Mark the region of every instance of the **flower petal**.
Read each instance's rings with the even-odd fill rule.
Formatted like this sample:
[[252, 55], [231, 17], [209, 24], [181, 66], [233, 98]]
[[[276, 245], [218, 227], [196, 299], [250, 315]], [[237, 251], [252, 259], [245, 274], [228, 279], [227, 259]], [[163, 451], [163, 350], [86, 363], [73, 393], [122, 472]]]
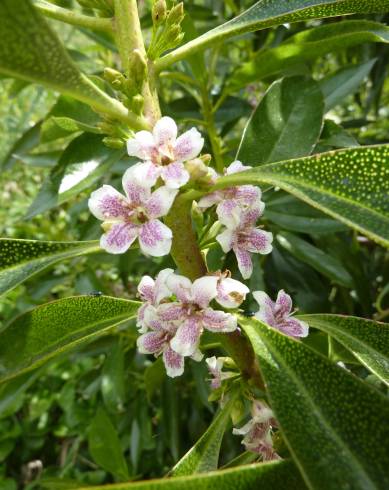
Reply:
[[120, 254], [126, 252], [133, 242], [134, 242], [138, 235], [138, 226], [128, 223], [118, 222], [116, 223], [112, 223], [110, 229], [106, 233], [101, 236], [100, 243], [101, 248], [112, 254]]
[[185, 311], [181, 302], [172, 302], [170, 303], [164, 303], [158, 306], [158, 314], [159, 318], [163, 321], [169, 321], [185, 320]]
[[204, 140], [201, 135], [196, 128], [191, 128], [190, 130], [184, 133], [179, 137], [177, 139], [174, 146], [174, 153], [176, 161], [186, 161], [194, 158], [199, 155], [202, 149], [204, 144]]
[[157, 147], [174, 144], [177, 136], [177, 126], [175, 122], [172, 118], [166, 116], [158, 120], [154, 127], [153, 132], [153, 139]]
[[290, 296], [284, 290], [280, 290], [278, 293], [277, 298], [275, 304], [275, 309], [278, 315], [283, 317], [288, 315], [291, 313], [292, 309], [292, 300]]
[[229, 175], [251, 169], [253, 167], [249, 166], [245, 166], [238, 160], [237, 160], [233, 162], [225, 169], [225, 174], [228, 175]]
[[226, 313], [222, 311], [214, 310], [211, 308], [206, 308], [201, 314], [201, 318], [204, 328], [210, 331], [218, 333], [223, 332], [231, 332], [237, 329], [237, 320], [235, 316], [229, 313]]
[[242, 247], [234, 246], [233, 249], [237, 259], [239, 271], [240, 271], [243, 278], [247, 279], [251, 277], [253, 270], [252, 260], [249, 252]]
[[166, 186], [162, 186], [155, 190], [145, 204], [145, 209], [148, 217], [152, 219], [161, 217], [167, 215], [171, 207], [178, 192], [178, 190], [174, 189], [170, 189]]
[[263, 212], [265, 205], [261, 200], [262, 193], [259, 187], [250, 185], [243, 185], [241, 186], [234, 187], [234, 199], [239, 201], [241, 205], [242, 204], [248, 206], [258, 206], [263, 214]]
[[217, 276], [205, 276], [198, 279], [193, 282], [192, 291], [192, 295], [193, 301], [198, 305], [203, 308], [207, 307], [212, 299], [216, 298], [217, 292], [217, 284], [218, 280]]
[[155, 144], [153, 134], [147, 131], [140, 131], [135, 134], [134, 138], [127, 140], [127, 149], [128, 155], [139, 158], [143, 160], [151, 160], [154, 155], [155, 151]]
[[243, 211], [238, 202], [232, 199], [227, 199], [218, 204], [216, 210], [218, 217], [219, 221], [229, 229], [236, 229], [240, 227], [242, 211]]
[[269, 254], [272, 250], [272, 245], [273, 237], [272, 233], [262, 230], [258, 228], [253, 228], [249, 233], [245, 234], [244, 247], [248, 252], [264, 254]]
[[235, 308], [239, 307], [241, 303], [245, 300], [246, 296], [250, 291], [248, 287], [239, 281], [235, 280], [231, 278], [223, 278], [218, 281], [216, 301], [222, 306], [226, 308]]
[[178, 328], [177, 332], [173, 338], [170, 343], [171, 348], [176, 352], [183, 356], [190, 356], [194, 354], [197, 350], [202, 330], [200, 323], [196, 317], [190, 317]]
[[309, 325], [306, 323], [295, 318], [289, 318], [277, 327], [281, 331], [285, 334], [294, 337], [307, 337], [309, 332]]
[[226, 253], [232, 249], [235, 241], [236, 235], [234, 231], [229, 229], [226, 229], [225, 231], [220, 234], [216, 236], [216, 239], [221, 246], [222, 250]]
[[174, 162], [162, 167], [161, 168], [161, 176], [167, 186], [174, 189], [178, 189], [184, 185], [188, 182], [190, 178], [190, 174], [185, 168], [182, 162]]
[[176, 296], [178, 300], [184, 303], [188, 303], [192, 301], [192, 283], [189, 279], [184, 276], [176, 274], [171, 274], [167, 279], [167, 285], [171, 292]]
[[172, 378], [177, 377], [182, 375], [184, 371], [184, 357], [177, 353], [168, 346], [163, 353], [163, 360], [166, 370], [167, 375]]
[[141, 225], [139, 235], [139, 242], [141, 251], [145, 254], [157, 257], [166, 255], [170, 252], [172, 240], [172, 233], [170, 229], [159, 220], [154, 219]]
[[162, 351], [166, 343], [166, 333], [162, 331], [152, 332], [146, 333], [137, 338], [137, 343], [138, 351], [143, 354], [160, 354]]
[[141, 299], [145, 301], [153, 302], [154, 298], [154, 294], [155, 282], [150, 276], [146, 275], [147, 276], [143, 276], [139, 284], [137, 289]]
[[174, 273], [173, 269], [167, 268], [160, 271], [156, 277], [155, 281], [154, 298], [154, 304], [159, 304], [162, 299], [171, 297], [171, 292], [167, 284], [167, 279], [170, 275]]
[[135, 203], [141, 203], [151, 196], [151, 188], [156, 182], [160, 174], [160, 169], [161, 168], [148, 161], [146, 162], [140, 162], [127, 169], [122, 178], [122, 186], [130, 200]]
[[125, 196], [120, 193], [110, 185], [104, 185], [92, 193], [88, 201], [88, 205], [91, 212], [96, 218], [104, 221], [107, 220], [124, 220], [128, 215], [129, 210], [128, 206], [128, 202]]
[[257, 302], [259, 304], [260, 310], [255, 314], [255, 318], [271, 326], [275, 326], [277, 323], [274, 315], [275, 313], [275, 307], [274, 303], [268, 295], [263, 291], [255, 291], [252, 293], [254, 298]]
[[216, 204], [220, 203], [223, 199], [223, 193], [220, 191], [215, 191], [201, 198], [198, 202], [198, 204], [199, 208], [203, 210], [208, 208]]
[[204, 354], [199, 350], [201, 349], [197, 349], [190, 357], [192, 357], [190, 358], [197, 362], [201, 362], [204, 356]]

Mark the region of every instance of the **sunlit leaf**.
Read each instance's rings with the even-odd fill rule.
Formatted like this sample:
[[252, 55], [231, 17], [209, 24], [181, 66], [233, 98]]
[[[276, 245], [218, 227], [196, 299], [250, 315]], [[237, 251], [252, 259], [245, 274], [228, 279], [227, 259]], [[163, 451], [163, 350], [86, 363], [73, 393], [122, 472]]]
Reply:
[[0, 238], [0, 295], [12, 289], [32, 276], [52, 265], [62, 260], [99, 251], [100, 247], [97, 241], [81, 242], [57, 242], [29, 240]]
[[327, 333], [352, 352], [363, 364], [389, 386], [389, 324], [374, 321], [356, 317], [335, 315], [304, 315], [300, 317], [312, 326]]
[[265, 165], [243, 172], [220, 178], [216, 187], [221, 188], [243, 184], [258, 184], [265, 183], [279, 187], [366, 235], [373, 240], [384, 246], [389, 246], [389, 146], [384, 144], [379, 146], [361, 147], [335, 151], [319, 154], [309, 157]]
[[4, 381], [37, 367], [48, 360], [95, 338], [114, 326], [135, 317], [140, 303], [132, 301], [104, 296], [81, 296], [77, 297], [71, 297], [45, 304], [23, 314], [9, 324], [0, 333], [0, 381]]
[[385, 396], [344, 369], [333, 364], [325, 358], [300, 342], [290, 338], [254, 319], [241, 318], [241, 323], [258, 356], [262, 374], [267, 385], [272, 408], [280, 425], [282, 432], [294, 458], [310, 488], [329, 490], [342, 488], [365, 489], [386, 489], [389, 483], [389, 475], [387, 469], [387, 456], [389, 449], [389, 426], [383, 422], [389, 418], [389, 402]]

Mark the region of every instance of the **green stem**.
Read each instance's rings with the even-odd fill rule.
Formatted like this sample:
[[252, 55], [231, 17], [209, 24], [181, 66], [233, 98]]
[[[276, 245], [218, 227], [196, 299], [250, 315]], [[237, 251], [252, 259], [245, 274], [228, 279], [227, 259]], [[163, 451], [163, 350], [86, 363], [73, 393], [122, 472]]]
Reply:
[[[131, 75], [130, 64], [130, 55], [134, 49], [138, 49], [146, 59], [147, 56], [143, 39], [136, 0], [114, 0], [115, 17], [114, 21], [115, 29], [116, 41], [121, 59], [123, 68], [128, 77]], [[155, 83], [156, 77], [154, 74], [154, 65], [149, 61], [149, 73], [148, 79], [144, 85], [143, 94], [145, 102], [144, 112], [148, 121], [152, 126], [160, 117], [160, 112], [157, 93]]]
[[109, 32], [113, 32], [112, 20], [107, 18], [101, 18], [89, 16], [77, 13], [61, 7], [54, 5], [43, 0], [40, 0], [34, 4], [35, 8], [47, 17], [64, 22], [68, 24], [100, 31]]

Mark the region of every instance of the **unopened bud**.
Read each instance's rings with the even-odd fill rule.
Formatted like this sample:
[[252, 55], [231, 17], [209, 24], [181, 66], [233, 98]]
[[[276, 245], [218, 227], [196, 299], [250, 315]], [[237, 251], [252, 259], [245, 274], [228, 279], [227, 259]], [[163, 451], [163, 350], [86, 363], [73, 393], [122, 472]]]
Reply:
[[208, 166], [211, 161], [212, 157], [210, 154], [204, 154], [199, 157], [204, 163], [204, 164]]
[[154, 2], [152, 10], [152, 15], [153, 23], [156, 25], [160, 25], [166, 18], [167, 12], [167, 8], [166, 1], [164, 0], [158, 0]]
[[122, 89], [125, 82], [125, 78], [122, 73], [118, 72], [118, 71], [108, 67], [107, 66], [104, 70], [104, 77], [107, 82], [111, 84], [113, 88], [117, 90], [121, 90]]
[[121, 149], [124, 147], [124, 143], [120, 138], [106, 137], [102, 140], [107, 147], [115, 149]]
[[181, 23], [184, 17], [184, 9], [183, 2], [180, 2], [180, 3], [173, 7], [169, 12], [166, 22], [168, 26]]
[[187, 171], [188, 171], [190, 175], [192, 180], [197, 180], [202, 179], [208, 175], [208, 168], [204, 163], [201, 158], [196, 158], [186, 162], [185, 167]]
[[115, 128], [109, 123], [105, 121], [102, 121], [97, 124], [98, 129], [103, 133], [106, 134], [110, 135], [114, 134], [115, 130]]
[[130, 55], [129, 63], [131, 80], [128, 81], [133, 84], [136, 89], [135, 93], [137, 92], [141, 92], [143, 85], [147, 75], [147, 62], [144, 54], [138, 49], [134, 49]]
[[176, 43], [181, 34], [181, 29], [180, 25], [176, 24], [169, 29], [166, 35], [166, 43], [169, 45]]

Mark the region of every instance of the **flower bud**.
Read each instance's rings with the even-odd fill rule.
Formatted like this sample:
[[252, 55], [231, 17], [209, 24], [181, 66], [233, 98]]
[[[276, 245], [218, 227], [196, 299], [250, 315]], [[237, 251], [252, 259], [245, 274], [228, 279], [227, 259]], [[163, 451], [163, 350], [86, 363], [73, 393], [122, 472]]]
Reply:
[[107, 82], [115, 89], [118, 90], [122, 90], [123, 87], [125, 82], [125, 78], [122, 73], [121, 73], [114, 69], [107, 67], [104, 70], [104, 77]]
[[106, 137], [101, 141], [108, 147], [114, 149], [121, 149], [124, 147], [124, 143], [120, 138]]
[[141, 94], [137, 94], [132, 98], [131, 105], [132, 109], [135, 114], [139, 115], [142, 113], [144, 105], [144, 98]]
[[185, 166], [186, 170], [190, 173], [191, 179], [195, 181], [203, 178], [207, 176], [208, 172], [208, 167], [206, 166], [201, 158], [196, 158], [186, 162]]
[[111, 135], [115, 133], [115, 128], [109, 122], [103, 121], [97, 124], [98, 129], [101, 130], [102, 133], [106, 134]]
[[128, 81], [130, 85], [132, 82], [132, 87], [133, 93], [140, 93], [147, 75], [147, 62], [145, 57], [143, 53], [138, 49], [134, 49], [130, 55], [129, 63], [131, 80]]
[[180, 3], [173, 7], [169, 12], [166, 22], [167, 26], [170, 26], [181, 23], [184, 17], [184, 11], [183, 2], [180, 2]]
[[164, 0], [158, 0], [154, 2], [152, 10], [152, 15], [153, 23], [157, 26], [161, 24], [166, 18], [167, 12], [167, 8], [166, 1]]
[[178, 24], [174, 24], [168, 31], [165, 38], [166, 44], [170, 46], [171, 45], [175, 43], [179, 38], [182, 33], [181, 32], [181, 28]]

